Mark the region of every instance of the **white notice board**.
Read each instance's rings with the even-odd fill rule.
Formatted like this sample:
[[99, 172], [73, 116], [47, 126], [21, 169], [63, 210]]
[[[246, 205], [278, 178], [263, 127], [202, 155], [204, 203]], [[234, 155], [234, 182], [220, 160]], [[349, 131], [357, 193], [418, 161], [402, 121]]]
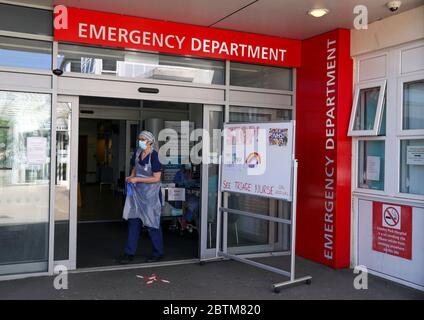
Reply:
[[278, 199], [292, 201], [292, 188], [293, 170], [292, 170], [294, 155], [294, 121], [286, 121], [288, 122], [258, 123], [234, 123], [224, 124], [223, 155], [221, 161], [221, 191], [241, 193]]

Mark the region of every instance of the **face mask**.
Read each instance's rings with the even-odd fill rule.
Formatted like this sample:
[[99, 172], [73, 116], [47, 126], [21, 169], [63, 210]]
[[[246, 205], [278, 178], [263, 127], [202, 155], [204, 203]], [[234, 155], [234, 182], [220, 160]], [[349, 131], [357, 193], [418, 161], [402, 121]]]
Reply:
[[147, 145], [145, 141], [141, 141], [140, 139], [139, 143], [139, 147], [143, 150], [145, 150], [147, 147]]

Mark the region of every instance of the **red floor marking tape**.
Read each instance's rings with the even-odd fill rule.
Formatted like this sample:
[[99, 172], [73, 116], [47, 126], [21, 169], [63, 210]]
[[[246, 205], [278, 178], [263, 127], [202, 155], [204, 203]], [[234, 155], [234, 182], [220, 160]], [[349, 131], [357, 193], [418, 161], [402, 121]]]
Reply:
[[170, 283], [170, 281], [163, 279], [159, 279], [158, 275], [152, 274], [150, 277], [137, 275], [135, 276], [138, 278], [145, 280], [147, 285], [149, 285], [153, 283], [153, 282], [157, 282], [159, 281], [165, 283]]

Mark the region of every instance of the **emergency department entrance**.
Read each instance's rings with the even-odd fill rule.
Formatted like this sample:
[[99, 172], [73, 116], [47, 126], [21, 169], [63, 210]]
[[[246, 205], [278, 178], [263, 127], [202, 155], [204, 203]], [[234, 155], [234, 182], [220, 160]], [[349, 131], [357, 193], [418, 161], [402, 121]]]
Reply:
[[[162, 263], [192, 262], [216, 257], [216, 236], [218, 207], [223, 203], [230, 208], [241, 208], [263, 213], [265, 207], [271, 216], [290, 218], [290, 206], [285, 202], [264, 198], [247, 196], [240, 194], [222, 194], [218, 193], [219, 167], [217, 163], [221, 150], [221, 138], [214, 129], [222, 129], [225, 117], [224, 106], [208, 104], [187, 103], [158, 100], [140, 100], [117, 98], [64, 95], [58, 95], [56, 106], [56, 151], [56, 162], [54, 196], [55, 200], [54, 213], [54, 265], [64, 265], [71, 270], [80, 268], [109, 267], [117, 264], [116, 258], [123, 250], [126, 239], [126, 225], [121, 218], [125, 195], [121, 193], [123, 186], [119, 184], [130, 172], [130, 158], [135, 149], [135, 142], [139, 131], [143, 129], [150, 130], [158, 135], [157, 122], [167, 122], [163, 119], [172, 116], [171, 125], [180, 126], [182, 122], [175, 120], [175, 114], [181, 114], [184, 107], [191, 113], [187, 121], [197, 122], [194, 127], [204, 128], [210, 135], [210, 160], [209, 164], [191, 165], [198, 174], [198, 191], [193, 196], [198, 203], [197, 217], [194, 222], [195, 231], [190, 234], [181, 226], [180, 215], [174, 216], [175, 209], [168, 204], [173, 202], [163, 199], [162, 221], [167, 223], [164, 231], [165, 245], [165, 259]], [[279, 226], [275, 223], [230, 215], [224, 223], [223, 239], [232, 253], [266, 256], [286, 252], [289, 245], [289, 234], [284, 226]], [[87, 149], [93, 152], [93, 141], [83, 135], [86, 129], [95, 130], [96, 122], [115, 121], [122, 128], [116, 138], [119, 145], [119, 156], [124, 167], [118, 178], [109, 165], [93, 171], [87, 170]], [[290, 120], [292, 111], [288, 109], [254, 107], [230, 106], [229, 115], [231, 122]], [[147, 237], [141, 238], [138, 251], [149, 252], [151, 244]], [[162, 178], [163, 198], [168, 195], [167, 185], [170, 181], [164, 169]], [[92, 201], [91, 206], [101, 215], [98, 219], [91, 211], [84, 213], [86, 201]], [[127, 107], [123, 106], [123, 101], [136, 102], [139, 106]], [[109, 101], [116, 106], [95, 104], [95, 101], [105, 102]], [[117, 151], [102, 151], [113, 158]], [[174, 227], [171, 233], [172, 239], [167, 242], [167, 232]], [[178, 166], [170, 166], [171, 172], [178, 170]], [[90, 179], [98, 184], [88, 184]], [[82, 81], [75, 77], [72, 81]]]
[[[124, 180], [130, 171], [130, 160], [136, 149], [135, 144], [139, 132], [144, 129], [153, 132], [157, 138], [163, 126], [178, 129], [186, 113], [191, 113], [185, 121], [194, 125], [190, 130], [204, 128], [211, 133], [215, 129], [221, 129], [224, 115], [222, 106], [153, 101], [132, 100], [59, 95], [57, 104], [55, 212], [55, 264], [66, 265], [69, 269], [92, 267], [101, 267], [114, 265], [119, 254], [123, 252], [127, 230], [122, 218], [125, 185]], [[162, 177], [162, 221], [165, 245], [165, 263], [170, 261], [196, 259], [208, 257], [208, 249], [212, 249], [212, 243], [216, 241], [216, 225], [215, 218], [218, 199], [218, 165], [212, 163], [208, 165], [194, 165], [189, 162], [193, 166], [188, 170], [182, 169], [181, 164], [163, 164]], [[185, 186], [185, 201], [173, 201], [168, 195], [175, 186], [175, 175], [179, 170], [190, 171], [190, 179]], [[138, 248], [147, 256], [150, 249], [150, 241], [144, 238]], [[109, 123], [117, 133], [108, 135], [105, 128]], [[105, 137], [93, 141], [99, 128]], [[184, 214], [190, 207], [192, 217], [187, 222]], [[124, 107], [125, 103], [138, 103], [139, 107]], [[97, 101], [105, 102], [116, 106], [92, 104]], [[219, 150], [220, 144], [210, 146]], [[97, 159], [92, 160], [94, 151]], [[101, 157], [106, 154], [106, 160]]]
[[[250, 58], [243, 62], [229, 61], [230, 57], [197, 57], [182, 55], [161, 54], [152, 49], [147, 52], [69, 41], [54, 39], [49, 35], [27, 36], [23, 32], [1, 31], [0, 43], [3, 57], [0, 67], [1, 153], [7, 157], [1, 159], [1, 201], [0, 234], [2, 238], [0, 254], [0, 278], [53, 274], [56, 265], [66, 265], [70, 270], [91, 266], [80, 262], [77, 253], [93, 244], [81, 242], [78, 232], [96, 225], [89, 216], [86, 222], [79, 214], [90, 194], [83, 182], [97, 182], [94, 187], [96, 194], [119, 191], [122, 172], [127, 173], [134, 136], [149, 118], [146, 114], [161, 110], [165, 116], [187, 111], [179, 109], [182, 104], [190, 110], [198, 123], [211, 135], [226, 122], [262, 122], [290, 120], [295, 118], [296, 68], [299, 64], [300, 42], [266, 36], [262, 44], [287, 49], [285, 61], [269, 65], [269, 61]], [[290, 215], [290, 205], [281, 201], [253, 196], [218, 192], [219, 165], [213, 163], [198, 165], [199, 185], [199, 211], [197, 254], [183, 261], [194, 262], [216, 257], [216, 243], [217, 213], [220, 206], [286, 218]], [[259, 256], [276, 255], [289, 249], [287, 230], [271, 222], [230, 215], [222, 223], [222, 239], [227, 245], [229, 253]], [[112, 173], [108, 169], [113, 161], [93, 170], [89, 169], [80, 150], [89, 149], [81, 130], [94, 125], [92, 120], [112, 128], [112, 133], [118, 131], [120, 150], [120, 170]], [[92, 102], [101, 100], [137, 102], [137, 107], [112, 107]], [[217, 145], [210, 144], [210, 158], [219, 158], [220, 148], [218, 139]], [[46, 20], [44, 10], [32, 9], [34, 19]], [[149, 240], [141, 240], [140, 246], [150, 246]], [[108, 257], [112, 260], [118, 252], [111, 250]], [[112, 210], [118, 216], [122, 215], [118, 206]], [[113, 201], [119, 204], [122, 199], [118, 197]], [[162, 263], [175, 263], [178, 258]], [[262, 36], [254, 37], [261, 44]]]
[[[45, 88], [43, 92], [27, 95], [28, 79], [33, 82], [34, 74], [27, 78], [24, 73], [15, 73], [18, 78], [13, 87], [1, 88], [2, 100], [6, 102], [5, 97], [14, 98], [7, 106], [14, 112], [8, 118], [10, 130], [26, 130], [25, 126], [32, 117], [18, 102], [51, 95], [52, 102], [42, 100], [43, 116], [50, 118], [51, 124], [50, 144], [44, 147], [49, 156], [43, 158], [50, 161], [51, 170], [44, 169], [45, 180], [40, 180], [39, 175], [33, 177], [37, 183], [27, 182], [31, 187], [31, 196], [47, 196], [42, 207], [36, 209], [45, 225], [44, 229], [31, 230], [31, 238], [26, 236], [29, 227], [33, 222], [25, 222], [25, 216], [31, 212], [28, 206], [16, 206], [16, 202], [21, 199], [8, 192], [1, 210], [22, 212], [22, 218], [19, 223], [6, 224], [1, 228], [12, 242], [2, 242], [10, 249], [2, 251], [2, 264], [0, 268], [3, 278], [33, 275], [52, 274], [56, 265], [66, 265], [70, 270], [78, 268], [77, 254], [78, 250], [78, 206], [86, 195], [78, 187], [78, 172], [81, 161], [79, 154], [81, 122], [94, 118], [109, 120], [122, 120], [126, 122], [124, 131], [119, 131], [124, 134], [126, 165], [130, 153], [131, 135], [139, 129], [142, 118], [141, 102], [147, 101], [159, 104], [171, 104], [179, 103], [192, 105], [204, 129], [211, 133], [222, 126], [223, 122], [248, 122], [288, 120], [294, 116], [294, 72], [290, 69], [258, 66], [225, 62], [223, 66], [227, 75], [224, 85], [206, 86], [150, 80], [140, 82], [109, 77], [106, 81], [104, 75], [81, 74], [74, 71], [53, 78], [54, 89]], [[198, 256], [185, 261], [190, 262], [216, 257], [216, 217], [219, 203], [232, 207], [283, 217], [289, 216], [290, 208], [284, 202], [241, 195], [220, 194], [217, 189], [219, 168], [214, 163], [200, 166], [201, 188], [199, 214], [199, 231]], [[282, 228], [270, 223], [248, 218], [231, 216], [223, 223], [224, 231], [223, 236], [228, 244], [229, 252], [259, 255], [277, 254], [287, 249], [288, 241]], [[128, 99], [140, 101], [140, 108], [129, 109], [129, 116], [122, 115], [125, 108], [117, 109], [89, 105], [84, 101], [97, 98], [106, 99]], [[32, 257], [7, 255], [17, 246], [30, 247], [37, 245]], [[265, 86], [276, 83], [270, 79], [282, 79], [288, 90], [265, 89], [253, 88], [246, 85]], [[139, 87], [159, 88], [159, 94], [140, 93]], [[11, 173], [20, 170], [17, 163], [10, 163]], [[231, 86], [229, 82], [230, 68], [233, 81], [241, 86]], [[17, 144], [13, 135], [8, 140], [9, 145]], [[102, 192], [106, 192], [111, 186], [101, 185]], [[110, 259], [114, 258], [116, 252], [110, 250]], [[141, 245], [151, 246], [148, 241], [142, 241]], [[41, 245], [37, 240], [41, 235], [44, 239]], [[217, 146], [210, 145], [211, 151], [217, 150]], [[16, 152], [26, 144], [17, 146]], [[248, 80], [247, 75], [256, 75]], [[167, 111], [175, 114], [176, 109]], [[47, 183], [43, 188], [42, 181]], [[233, 97], [231, 101], [225, 97]], [[21, 255], [28, 251], [22, 250]]]

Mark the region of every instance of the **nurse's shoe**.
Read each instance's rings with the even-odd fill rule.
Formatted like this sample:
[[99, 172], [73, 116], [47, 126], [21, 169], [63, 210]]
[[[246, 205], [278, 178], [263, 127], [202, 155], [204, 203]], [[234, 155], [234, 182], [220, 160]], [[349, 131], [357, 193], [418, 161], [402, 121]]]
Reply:
[[118, 261], [120, 265], [121, 264], [128, 264], [134, 260], [134, 255], [132, 255], [124, 254], [124, 255], [120, 257]]
[[148, 258], [144, 261], [147, 263], [159, 262], [159, 261], [163, 259], [163, 256], [152, 256]]

